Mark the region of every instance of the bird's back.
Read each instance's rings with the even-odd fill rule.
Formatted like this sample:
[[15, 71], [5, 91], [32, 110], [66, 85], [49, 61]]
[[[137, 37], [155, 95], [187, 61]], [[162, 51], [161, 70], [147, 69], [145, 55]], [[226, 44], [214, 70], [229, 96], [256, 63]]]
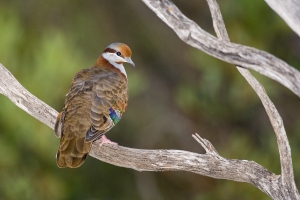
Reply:
[[[57, 119], [55, 131], [57, 135], [61, 135], [60, 145], [57, 154], [57, 165], [60, 167], [69, 167], [73, 168], [78, 167], [84, 162], [90, 150], [93, 140], [86, 141], [86, 135], [93, 123], [97, 123], [98, 129], [103, 132], [99, 132], [103, 134], [109, 130], [114, 124], [108, 124], [107, 120], [110, 115], [109, 108], [118, 109], [121, 107], [125, 110], [127, 106], [128, 97], [127, 88], [127, 80], [120, 74], [112, 70], [94, 67], [82, 70], [76, 74], [70, 87], [70, 91], [68, 92], [64, 107]], [[93, 109], [95, 113], [92, 112]]]

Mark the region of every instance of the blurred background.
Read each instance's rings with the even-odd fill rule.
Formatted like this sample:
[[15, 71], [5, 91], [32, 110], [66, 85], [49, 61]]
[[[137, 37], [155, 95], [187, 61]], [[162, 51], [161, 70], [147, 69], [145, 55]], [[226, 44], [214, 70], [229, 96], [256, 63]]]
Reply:
[[[232, 65], [218, 60], [182, 42], [171, 29], [158, 18], [142, 1], [132, 0], [100, 1], [96, 0], [82, 1], [60, 0], [47, 1], [21, 0], [0, 0], [0, 63], [7, 67], [25, 88], [56, 110], [61, 111], [73, 76], [80, 70], [92, 66], [107, 45], [113, 42], [122, 42], [128, 44], [133, 52], [132, 58], [136, 64], [135, 68], [125, 64], [129, 80], [129, 106], [120, 123], [107, 134], [109, 138], [121, 145], [134, 148], [151, 149], [176, 149], [204, 153], [202, 147], [190, 136], [196, 132], [211, 142], [224, 158], [254, 160], [276, 174], [280, 173], [279, 157], [275, 135], [265, 111], [256, 94]], [[198, 200], [207, 199], [269, 199], [269, 197], [250, 184], [223, 180], [218, 180], [186, 172], [140, 172], [111, 165], [89, 157], [81, 168], [73, 169], [61, 169], [56, 166], [55, 156], [59, 141], [54, 135], [52, 130], [17, 107], [5, 97], [0, 95], [0, 199], [118, 199], [122, 200], [131, 199], [143, 200], [184, 199]], [[222, 0], [220, 6], [230, 38], [234, 42], [254, 47], [268, 52], [282, 59], [299, 70], [300, 50], [300, 38], [261, 0]], [[299, 98], [290, 91], [276, 82], [257, 73], [252, 72], [265, 87], [267, 92], [282, 116], [291, 145], [296, 183], [300, 186], [300, 125]], [[210, 33], [215, 36], [206, 0], [174, 0], [175, 4], [189, 17]]]

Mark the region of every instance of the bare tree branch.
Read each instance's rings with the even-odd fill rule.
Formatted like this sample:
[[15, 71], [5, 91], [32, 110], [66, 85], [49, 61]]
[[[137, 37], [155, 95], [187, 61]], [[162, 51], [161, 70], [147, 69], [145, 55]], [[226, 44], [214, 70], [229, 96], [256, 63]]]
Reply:
[[[283, 185], [287, 185], [289, 194], [288, 196], [292, 196], [295, 200], [298, 192], [294, 179], [293, 167], [292, 162], [291, 151], [287, 136], [284, 127], [282, 119], [279, 113], [274, 105], [266, 93], [264, 88], [252, 75], [247, 69], [238, 68], [239, 71], [255, 91], [259, 97], [268, 115], [276, 135], [280, 158], [281, 163], [281, 167], [282, 179]], [[229, 41], [229, 37], [226, 30], [219, 7], [216, 0], [207, 0], [209, 7], [211, 11], [213, 22], [214, 27], [219, 38], [224, 40]]]
[[[175, 150], [145, 150], [128, 148], [117, 145], [106, 144], [100, 147], [97, 141], [93, 143], [90, 155], [102, 161], [123, 167], [130, 168], [140, 171], [187, 171], [215, 178], [251, 183], [274, 199], [300, 199], [298, 191], [295, 185], [290, 148], [280, 115], [260, 84], [250, 73], [247, 69], [237, 68], [240, 72], [254, 89], [264, 105], [276, 134], [280, 155], [282, 175], [276, 175], [255, 162], [251, 161], [243, 160], [228, 159], [221, 157], [210, 142], [202, 138], [198, 134], [192, 135], [206, 151], [205, 155], [185, 151]], [[167, 0], [143, 0], [154, 12], [174, 30], [183, 41], [216, 57], [239, 66], [247, 67], [255, 70], [281, 83], [300, 96], [300, 73], [289, 65], [277, 58], [265, 52], [253, 48], [231, 43], [230, 43], [218, 5], [215, 0], [207, 0], [211, 10], [214, 24], [217, 34], [220, 39], [215, 38], [204, 31], [196, 24], [184, 16], [176, 6], [171, 2]], [[5, 67], [0, 64], [0, 93], [6, 96], [15, 104], [37, 119], [46, 124], [53, 129], [56, 117], [58, 113], [52, 108], [47, 105], [28, 92], [13, 76]]]
[[264, 107], [268, 115], [276, 135], [280, 158], [281, 168], [281, 177], [282, 184], [289, 190], [280, 189], [287, 192], [289, 192], [288, 196], [293, 197], [292, 199], [296, 199], [300, 197], [294, 180], [294, 175], [291, 155], [291, 151], [287, 136], [284, 127], [282, 119], [278, 112], [276, 108], [267, 95], [263, 86], [252, 76], [248, 70], [240, 68], [239, 70], [242, 75], [246, 78], [248, 82], [252, 87], [258, 95], [261, 100]]
[[[206, 150], [206, 154], [199, 154], [186, 151], [174, 150], [150, 150], [134, 149], [115, 145], [105, 144], [101, 147], [97, 144], [102, 141], [94, 141], [89, 155], [104, 162], [122, 167], [131, 168], [140, 171], [186, 171], [196, 173], [202, 175], [220, 179], [225, 179], [243, 182], [251, 183], [270, 196], [278, 192], [279, 184], [278, 179], [279, 177], [258, 164], [252, 161], [230, 159], [226, 159], [220, 156], [210, 142], [202, 138], [197, 134], [193, 136], [201, 145]], [[53, 129], [56, 117], [53, 113], [59, 114], [55, 110], [39, 100], [20, 85], [20, 84], [4, 66], [0, 64], [1, 83], [0, 88], [1, 93], [8, 97], [14, 103], [34, 117], [46, 124]], [[39, 112], [31, 111], [33, 109]], [[284, 199], [283, 195], [280, 199]]]
[[213, 26], [217, 35], [218, 38], [228, 42], [230, 41], [223, 19], [219, 6], [216, 0], [207, 0], [212, 17], [213, 22]]
[[232, 64], [252, 69], [266, 76], [275, 80], [288, 88], [300, 97], [300, 72], [283, 61], [268, 53], [254, 48], [221, 40], [213, 36], [202, 29], [193, 21], [188, 18], [169, 0], [142, 0], [148, 7], [156, 13], [158, 17], [164, 21], [168, 26], [172, 28], [179, 37], [182, 40], [188, 44], [203, 51], [208, 54]]
[[[276, 134], [280, 154], [282, 177], [282, 185], [287, 185], [287, 188], [282, 188], [280, 189], [288, 192], [287, 196], [293, 199], [300, 198], [294, 180], [293, 168], [292, 165], [291, 152], [287, 137], [284, 129], [283, 122], [277, 110], [267, 95], [263, 87], [251, 74], [247, 69], [238, 68], [239, 71], [253, 88], [261, 100], [266, 110]], [[190, 40], [193, 32], [197, 29], [197, 33], [203, 37], [207, 37], [209, 34], [205, 32], [193, 22], [186, 18], [173, 3], [167, 0], [157, 1], [153, 1], [143, 0], [153, 11], [175, 31], [182, 40], [191, 45], [194, 46]], [[210, 8], [213, 20], [213, 24], [218, 37], [224, 41], [229, 42], [229, 37], [226, 30], [218, 4], [215, 0], [207, 0]], [[199, 37], [195, 38], [201, 45], [196, 47], [208, 53], [212, 50], [214, 56], [219, 57], [214, 55], [214, 47], [217, 50], [222, 51], [222, 46], [219, 48], [210, 46], [211, 49], [204, 49], [203, 46], [209, 46]], [[266, 53], [257, 51], [258, 54]], [[278, 198], [278, 196], [273, 196], [271, 197]], [[185, 37], [187, 33], [190, 36]], [[274, 63], [275, 66], [278, 63]], [[251, 58], [258, 59], [253, 57]]]
[[300, 36], [300, 1], [298, 0], [265, 0], [270, 7], [282, 18], [284, 19], [286, 23], [290, 26], [290, 28]]
[[[255, 162], [251, 161], [230, 159], [226, 159], [220, 156], [210, 142], [197, 135], [193, 136], [202, 146], [206, 150], [206, 154], [199, 154], [185, 151], [175, 150], [147, 150], [135, 149], [114, 145], [106, 144], [100, 147], [97, 141], [93, 144], [89, 155], [104, 162], [123, 167], [130, 168], [140, 171], [187, 171], [215, 178], [233, 180], [235, 181], [251, 183], [270, 196], [276, 194], [283, 195], [278, 189], [282, 183], [277, 180], [281, 177], [274, 174]], [[58, 114], [55, 110], [47, 105], [23, 88], [20, 84], [6, 68], [0, 64], [0, 91], [22, 109], [34, 117], [47, 125], [53, 129], [56, 116], [54, 113]], [[283, 197], [278, 199], [285, 199]]]
[[0, 63], [0, 94], [2, 94], [8, 97], [13, 103], [26, 112], [37, 119], [38, 120], [44, 123], [50, 127], [50, 128], [54, 129], [55, 121], [56, 121], [56, 117], [59, 113], [53, 109], [30, 93], [22, 86], [8, 70]]
[[[280, 199], [285, 199], [285, 194], [280, 191], [282, 182], [278, 181], [281, 177], [274, 174], [255, 162], [251, 161], [242, 160], [226, 159], [220, 156], [210, 142], [197, 135], [193, 136], [202, 146], [206, 150], [207, 154], [198, 154], [186, 151], [172, 150], [149, 150], [133, 149], [115, 145], [106, 144], [100, 147], [98, 144], [100, 141], [93, 144], [89, 155], [107, 163], [123, 167], [130, 168], [140, 171], [187, 171], [215, 178], [232, 180], [237, 181], [251, 183], [270, 196], [276, 195]], [[57, 113], [56, 111], [35, 97], [26, 90], [22, 90], [19, 83], [4, 66], [0, 65], [0, 74], [8, 74], [8, 76], [1, 76], [0, 91], [22, 109], [39, 120], [43, 122], [53, 129], [56, 116], [52, 113]], [[39, 112], [27, 112], [32, 109]], [[36, 101], [41, 103], [36, 105]], [[18, 99], [21, 99], [18, 104]]]

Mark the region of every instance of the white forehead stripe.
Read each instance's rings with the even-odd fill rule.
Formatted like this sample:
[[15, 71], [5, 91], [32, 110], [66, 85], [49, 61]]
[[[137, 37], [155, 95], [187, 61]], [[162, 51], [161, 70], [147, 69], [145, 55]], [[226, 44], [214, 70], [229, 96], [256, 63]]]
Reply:
[[119, 64], [116, 62], [126, 62], [126, 60], [122, 58], [119, 56], [118, 56], [114, 53], [112, 53], [106, 52], [102, 54], [103, 58], [104, 58], [111, 64], [116, 68], [120, 70], [121, 73], [124, 74], [127, 79], [127, 75], [124, 67], [123, 64]]
[[117, 43], [113, 43], [108, 46], [108, 48], [115, 49], [123, 43], [115, 42]]

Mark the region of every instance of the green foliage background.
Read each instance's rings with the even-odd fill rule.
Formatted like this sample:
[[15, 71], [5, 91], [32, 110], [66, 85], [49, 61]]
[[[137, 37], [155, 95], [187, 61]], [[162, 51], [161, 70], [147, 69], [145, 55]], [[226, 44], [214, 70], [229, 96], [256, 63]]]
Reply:
[[[131, 47], [137, 68], [126, 66], [129, 79], [130, 100], [128, 110], [119, 124], [107, 134], [109, 138], [123, 146], [148, 149], [179, 149], [202, 153], [203, 149], [190, 137], [196, 132], [213, 143], [222, 156], [228, 158], [254, 160], [275, 173], [280, 174], [280, 164], [275, 136], [267, 116], [257, 96], [235, 68], [183, 43], [170, 28], [165, 25], [159, 18], [140, 1], [128, 0], [103, 1], [91, 0], [87, 1], [55, 0], [51, 1], [15, 0], [0, 0], [0, 60], [30, 92], [57, 110], [61, 110], [72, 78], [78, 70], [92, 66], [105, 47], [113, 42], [124, 42]], [[269, 197], [250, 184], [214, 179], [185, 172], [139, 172], [110, 165], [89, 157], [83, 166], [77, 169], [61, 169], [56, 166], [55, 155], [59, 142], [52, 130], [17, 107], [4, 96], [0, 97], [0, 199], [140, 199], [144, 200], [181, 199], [269, 199]], [[232, 41], [265, 50], [284, 60], [299, 70], [300, 50], [299, 37], [261, 0], [222, 0], [220, 5], [229, 34]], [[262, 82], [283, 118], [291, 145], [296, 182], [300, 186], [300, 150], [299, 99], [290, 91], [274, 81], [253, 72], [256, 77]], [[183, 12], [207, 31], [214, 34], [210, 15], [206, 1], [188, 0], [175, 2]]]

